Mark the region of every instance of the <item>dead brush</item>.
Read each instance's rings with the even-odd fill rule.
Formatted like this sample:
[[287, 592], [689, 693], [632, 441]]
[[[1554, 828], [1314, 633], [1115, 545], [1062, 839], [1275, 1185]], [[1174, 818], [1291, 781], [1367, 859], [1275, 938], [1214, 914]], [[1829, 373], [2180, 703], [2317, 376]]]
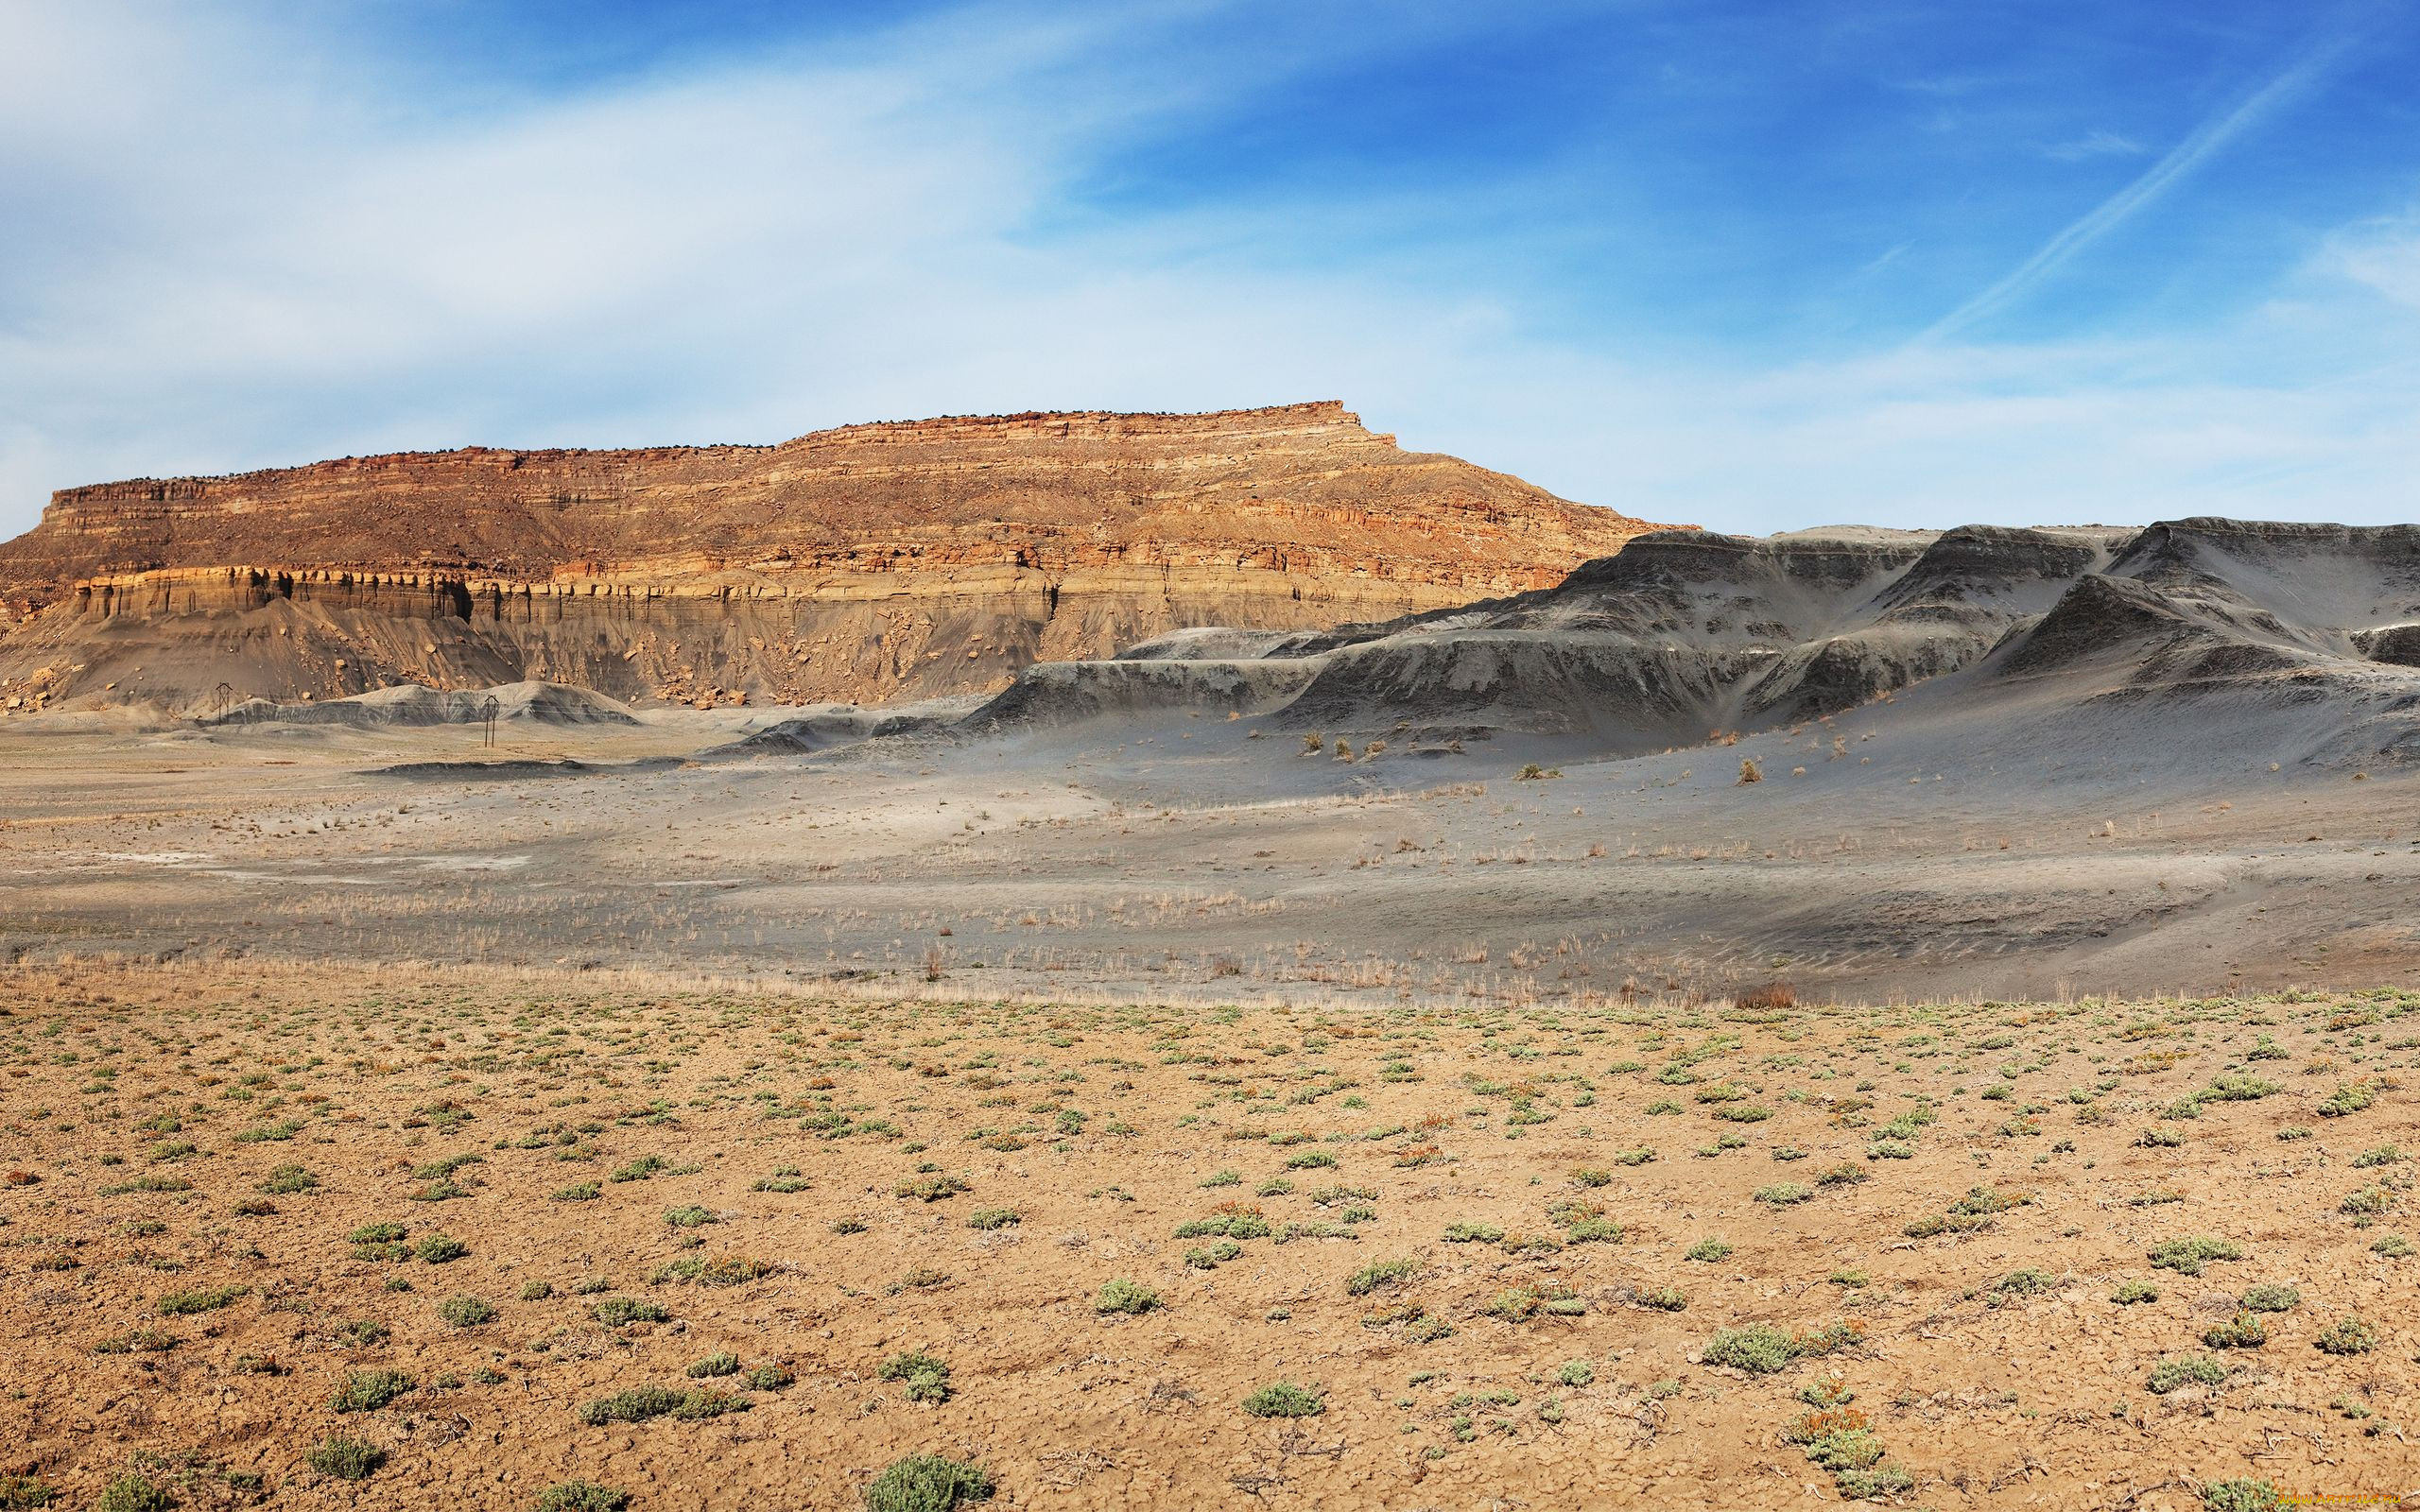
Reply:
[[1785, 982], [1775, 982], [1739, 992], [1735, 996], [1734, 1007], [1740, 1010], [1761, 1010], [1794, 1008], [1796, 1000], [1794, 985]]
[[1811, 1443], [1830, 1434], [1871, 1430], [1871, 1419], [1862, 1409], [1847, 1406], [1808, 1410], [1801, 1414], [1784, 1428], [1782, 1435], [1785, 1441], [1796, 1444]]

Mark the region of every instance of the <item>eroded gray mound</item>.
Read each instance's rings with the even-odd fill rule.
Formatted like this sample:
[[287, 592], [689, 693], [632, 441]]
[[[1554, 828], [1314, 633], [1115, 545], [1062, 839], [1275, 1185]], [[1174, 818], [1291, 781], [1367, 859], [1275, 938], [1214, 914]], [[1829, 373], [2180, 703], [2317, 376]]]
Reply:
[[1215, 661], [1144, 660], [1036, 664], [1021, 673], [1016, 682], [961, 721], [959, 730], [974, 734], [1064, 726], [1098, 719], [1177, 710], [1250, 713], [1270, 708], [1295, 696], [1320, 669], [1320, 662], [1294, 658], [1264, 660]]
[[711, 751], [708, 755], [735, 754], [811, 753], [881, 737], [924, 733], [946, 729], [951, 721], [942, 716], [888, 713], [874, 711], [819, 713], [786, 720]]
[[374, 769], [370, 775], [422, 780], [510, 781], [589, 774], [598, 769], [576, 760], [507, 759], [494, 761], [428, 762], [403, 763]]
[[1650, 533], [1550, 589], [1375, 625], [1286, 636], [1194, 628], [1141, 644], [1116, 662], [1037, 666], [959, 728], [973, 734], [1183, 708], [1244, 710], [1305, 730], [1426, 738], [1500, 732], [1570, 741], [1616, 756], [1823, 717], [1922, 683], [1942, 681], [1980, 718], [2015, 697], [2060, 709], [2162, 697], [2231, 699], [2248, 717], [2259, 709], [2317, 710], [2302, 746], [2408, 753], [2420, 739], [2404, 726], [2420, 692], [2420, 528], [2274, 524], [2192, 518], [2142, 529], [1963, 527], [1935, 534], [1849, 527], [1756, 539], [1696, 532]]
[[1115, 652], [1115, 661], [1226, 661], [1277, 657], [1297, 654], [1296, 648], [1318, 631], [1246, 629], [1214, 626], [1184, 628], [1132, 644]]
[[1523, 734], [1584, 736], [1612, 751], [1634, 752], [1703, 738], [1715, 730], [1754, 728], [1832, 713], [1976, 662], [2018, 622], [2048, 610], [2075, 578], [2104, 564], [2127, 533], [1968, 526], [1936, 535], [1848, 528], [1760, 540], [1694, 532], [1644, 535], [1616, 557], [1585, 564], [1557, 588], [1408, 620], [1337, 653], [1282, 719], [1324, 730], [1478, 723]]
[[268, 723], [348, 726], [357, 728], [408, 727], [482, 723], [491, 698], [496, 719], [552, 725], [636, 725], [640, 722], [626, 707], [592, 690], [544, 681], [526, 680], [481, 690], [437, 690], [410, 683], [336, 699], [286, 702], [251, 698], [221, 714], [201, 714], [206, 724], [241, 725]]

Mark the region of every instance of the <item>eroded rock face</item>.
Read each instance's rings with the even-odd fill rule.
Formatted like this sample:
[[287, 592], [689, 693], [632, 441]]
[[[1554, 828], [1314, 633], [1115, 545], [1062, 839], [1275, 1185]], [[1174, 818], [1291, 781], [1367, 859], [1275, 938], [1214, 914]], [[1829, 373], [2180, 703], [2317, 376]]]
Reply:
[[872, 701], [1000, 689], [1030, 662], [1102, 659], [1128, 643], [1198, 625], [1313, 630], [1546, 587], [1651, 526], [1444, 455], [1407, 453], [1334, 403], [1188, 416], [1033, 415], [845, 427], [772, 446], [389, 455], [218, 478], [130, 481], [60, 491], [35, 530], [0, 548], [1, 695], [40, 678], [43, 704], [108, 696], [186, 708], [226, 680], [239, 696], [328, 696], [406, 681], [457, 688], [544, 678], [637, 701]]

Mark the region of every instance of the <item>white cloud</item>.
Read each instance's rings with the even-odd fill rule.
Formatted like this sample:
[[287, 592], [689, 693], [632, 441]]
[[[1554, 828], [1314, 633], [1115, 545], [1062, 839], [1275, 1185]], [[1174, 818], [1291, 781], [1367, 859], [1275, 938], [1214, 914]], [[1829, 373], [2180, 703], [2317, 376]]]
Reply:
[[1060, 230], [1070, 187], [1122, 133], [1232, 82], [1193, 57], [1076, 76], [1105, 26], [942, 25], [838, 59], [777, 56], [541, 103], [433, 100], [309, 31], [87, 6], [10, 10], [21, 46], [0, 50], [0, 196], [49, 230], [10, 249], [0, 278], [0, 535], [28, 526], [49, 488], [136, 473], [215, 471], [410, 446], [769, 440], [847, 421], [1046, 407], [1184, 409], [1340, 397], [1413, 448], [1453, 451], [1567, 494], [1651, 517], [1760, 531], [1851, 518], [1892, 524], [2109, 519], [2209, 512], [2376, 519], [2414, 514], [2416, 387], [2410, 372], [2347, 385], [2312, 350], [2376, 364], [2410, 349], [2412, 322], [2380, 322], [2381, 295], [2409, 298], [2410, 242], [2373, 232], [2320, 254], [2273, 312], [2183, 341], [2040, 347], [1949, 345], [1760, 370], [1723, 358], [1648, 360], [1536, 332], [1532, 314], [1406, 253], [1374, 266], [1282, 270], [1253, 252], [1299, 206], [1131, 216], [1111, 227]]
[[2420, 213], [2398, 218], [2369, 223], [2346, 230], [2330, 239], [2325, 258], [2334, 270], [2403, 307], [2420, 312]]

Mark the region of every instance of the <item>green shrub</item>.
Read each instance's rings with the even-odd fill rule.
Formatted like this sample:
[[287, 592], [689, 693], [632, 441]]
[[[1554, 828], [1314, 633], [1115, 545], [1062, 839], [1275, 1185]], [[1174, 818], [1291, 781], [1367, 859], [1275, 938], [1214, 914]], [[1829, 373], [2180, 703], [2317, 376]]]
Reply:
[[1707, 1366], [1726, 1366], [1758, 1374], [1775, 1373], [1788, 1366], [1797, 1353], [1790, 1337], [1768, 1324], [1753, 1323], [1741, 1328], [1720, 1331], [1703, 1349], [1701, 1359]]
[[2258, 1348], [2267, 1342], [2266, 1327], [2257, 1314], [2249, 1311], [2238, 1311], [2232, 1318], [2210, 1326], [2202, 1334], [2203, 1342], [2211, 1349], [2242, 1349]]
[[609, 1398], [595, 1400], [583, 1404], [576, 1413], [579, 1421], [589, 1426], [597, 1426], [610, 1422], [638, 1422], [667, 1413], [680, 1403], [683, 1393], [671, 1387], [649, 1384], [629, 1389]]
[[2275, 1512], [2281, 1505], [2280, 1494], [2274, 1485], [2265, 1480], [2238, 1478], [2208, 1484], [2203, 1489], [2202, 1497], [2204, 1512]]
[[1687, 1305], [1685, 1292], [1676, 1287], [1666, 1286], [1648, 1290], [1638, 1294], [1636, 1299], [1640, 1304], [1658, 1311], [1676, 1312], [1684, 1311]]
[[1568, 1388], [1582, 1388], [1590, 1385], [1595, 1378], [1593, 1364], [1585, 1360], [1575, 1360], [1566, 1363], [1559, 1368], [1556, 1378], [1558, 1383]]
[[331, 1401], [332, 1408], [339, 1413], [380, 1410], [415, 1386], [413, 1377], [392, 1368], [349, 1372]]
[[1707, 1237], [1691, 1246], [1685, 1253], [1685, 1258], [1690, 1261], [1705, 1263], [1718, 1263], [1731, 1256], [1734, 1252], [1733, 1246], [1718, 1238]]
[[493, 1306], [482, 1298], [474, 1296], [458, 1295], [439, 1304], [437, 1311], [442, 1321], [455, 1328], [470, 1328], [492, 1321], [496, 1315]]
[[1325, 1411], [1323, 1393], [1280, 1381], [1257, 1389], [1243, 1399], [1242, 1407], [1245, 1412], [1258, 1418], [1301, 1418], [1318, 1416]]
[[630, 1501], [629, 1493], [581, 1480], [575, 1480], [550, 1486], [541, 1492], [532, 1506], [532, 1512], [625, 1512]]
[[1845, 1470], [1836, 1473], [1836, 1486], [1842, 1497], [1849, 1500], [1864, 1500], [1901, 1496], [1913, 1489], [1914, 1482], [1911, 1475], [1895, 1466], [1885, 1463], [1869, 1469]]
[[1793, 1205], [1809, 1200], [1816, 1194], [1811, 1187], [1795, 1183], [1780, 1183], [1756, 1189], [1753, 1194], [1755, 1200], [1776, 1207]]
[[[559, 1189], [550, 1194], [550, 1200], [560, 1202], [574, 1202], [595, 1200], [601, 1196], [601, 1186], [595, 1182], [574, 1184]], [[585, 1485], [588, 1483], [564, 1483], [568, 1485]]]
[[109, 1196], [136, 1193], [163, 1194], [187, 1192], [194, 1189], [191, 1182], [179, 1177], [155, 1174], [143, 1176], [127, 1182], [106, 1185], [98, 1189], [98, 1195]]
[[2340, 1355], [2366, 1354], [2376, 1348], [2377, 1341], [2377, 1331], [2364, 1320], [2357, 1316], [2347, 1316], [2323, 1331], [2314, 1341], [2316, 1347], [2325, 1352]]
[[2365, 1081], [2339, 1085], [2330, 1096], [2316, 1109], [2321, 1117], [2340, 1117], [2367, 1109], [2376, 1102], [2377, 1091], [2374, 1085]]
[[1102, 1286], [1095, 1300], [1095, 1311], [1098, 1314], [1141, 1314], [1159, 1305], [1160, 1298], [1155, 1290], [1129, 1280], [1113, 1279]]
[[2035, 1295], [2054, 1289], [2058, 1283], [2055, 1278], [2038, 1268], [2024, 1267], [2011, 1273], [1996, 1283], [1995, 1290], [2003, 1295], [2028, 1296]]
[[686, 1375], [693, 1379], [717, 1378], [737, 1374], [741, 1366], [736, 1356], [728, 1352], [717, 1352], [698, 1361], [686, 1367]]
[[156, 1311], [163, 1315], [182, 1315], [214, 1311], [227, 1306], [246, 1294], [249, 1289], [243, 1286], [229, 1285], [187, 1292], [167, 1294], [159, 1297], [155, 1304]]
[[2240, 1246], [2230, 1241], [2208, 1236], [2191, 1236], [2164, 1242], [2149, 1251], [2150, 1262], [2154, 1267], [2170, 1269], [2187, 1276], [2200, 1276], [2205, 1263], [2212, 1261], [2235, 1261], [2243, 1257]]
[[385, 1450], [365, 1440], [338, 1435], [319, 1441], [305, 1453], [306, 1462], [316, 1472], [347, 1481], [359, 1481], [367, 1478], [384, 1464], [387, 1457]]
[[2150, 1282], [2137, 1280], [2130, 1280], [2121, 1283], [2112, 1295], [2111, 1300], [2120, 1305], [2132, 1305], [2157, 1301], [2160, 1296], [2159, 1287]]
[[995, 1489], [992, 1476], [980, 1466], [926, 1452], [909, 1455], [889, 1466], [865, 1487], [862, 1496], [865, 1512], [950, 1512], [964, 1504], [988, 1500]]
[[670, 1315], [662, 1305], [650, 1299], [620, 1297], [611, 1297], [594, 1305], [593, 1314], [597, 1321], [609, 1327], [618, 1327], [634, 1322], [666, 1322]]
[[713, 1211], [700, 1206], [688, 1205], [667, 1210], [664, 1215], [666, 1225], [676, 1228], [691, 1228], [719, 1222], [718, 1218]]
[[2281, 1313], [2290, 1311], [2301, 1303], [2301, 1295], [2296, 1287], [2280, 1284], [2258, 1284], [2246, 1289], [2241, 1297], [2241, 1304], [2245, 1309], [2257, 1313]]
[[1017, 1225], [1022, 1219], [1017, 1210], [1006, 1208], [984, 1208], [970, 1212], [965, 1221], [967, 1228], [988, 1231]]
[[1837, 1473], [1869, 1470], [1883, 1458], [1885, 1451], [1880, 1439], [1867, 1428], [1835, 1428], [1811, 1438], [1806, 1445], [1806, 1456], [1823, 1469]]
[[942, 1402], [947, 1400], [953, 1393], [950, 1383], [951, 1367], [939, 1357], [921, 1351], [904, 1351], [891, 1356], [879, 1366], [878, 1378], [884, 1381], [900, 1381], [906, 1383], [906, 1395], [908, 1400]]
[[468, 1253], [467, 1246], [460, 1242], [441, 1232], [431, 1232], [421, 1239], [414, 1247], [414, 1252], [423, 1262], [433, 1264], [446, 1263]]
[[2146, 1381], [2147, 1388], [2155, 1394], [2165, 1395], [2188, 1384], [2217, 1385], [2227, 1380], [2231, 1367], [2208, 1355], [2169, 1356], [2156, 1363]]
[[141, 1474], [130, 1472], [111, 1481], [95, 1504], [95, 1512], [169, 1512], [179, 1504], [168, 1492]]
[[1382, 1286], [1405, 1280], [1417, 1272], [1420, 1263], [1415, 1259], [1408, 1257], [1374, 1263], [1364, 1267], [1347, 1279], [1346, 1287], [1348, 1295], [1356, 1297], [1365, 1296]]
[[1803, 1331], [1789, 1336], [1794, 1354], [1810, 1357], [1822, 1356], [1862, 1342], [1865, 1331], [1861, 1323], [1844, 1320], [1809, 1332]]
[[319, 1184], [318, 1178], [302, 1165], [294, 1163], [286, 1163], [276, 1166], [267, 1178], [259, 1184], [257, 1190], [267, 1195], [294, 1194], [315, 1189]]
[[2371, 1185], [2348, 1194], [2338, 1204], [2340, 1211], [2359, 1217], [2374, 1216], [2390, 1211], [2394, 1205], [2394, 1194], [2382, 1185]]
[[745, 1397], [720, 1392], [693, 1389], [685, 1391], [649, 1383], [585, 1403], [578, 1411], [579, 1421], [593, 1427], [611, 1422], [637, 1422], [666, 1415], [682, 1420], [700, 1420], [752, 1408], [752, 1403]]

